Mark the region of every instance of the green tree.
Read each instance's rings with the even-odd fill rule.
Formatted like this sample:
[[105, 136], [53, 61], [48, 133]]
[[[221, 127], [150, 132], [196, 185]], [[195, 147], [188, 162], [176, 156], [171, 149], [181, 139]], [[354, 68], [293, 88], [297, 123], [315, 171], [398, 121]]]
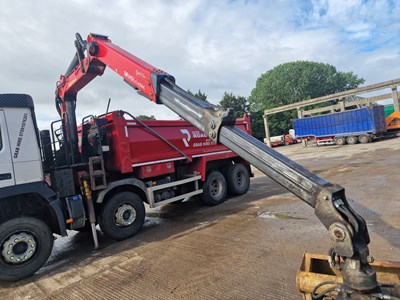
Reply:
[[[249, 98], [251, 112], [263, 112], [264, 110], [289, 104], [346, 90], [355, 88], [366, 81], [362, 78], [360, 78], [352, 72], [338, 72], [334, 66], [326, 64], [308, 61], [297, 61], [279, 65], [263, 74], [257, 80], [256, 85]], [[296, 111], [289, 111], [269, 116], [270, 135], [279, 135], [288, 132], [292, 125], [291, 119], [298, 117]]]
[[142, 120], [156, 120], [156, 117], [155, 119], [154, 115], [149, 116], [145, 115], [140, 115], [136, 117], [137, 119]]
[[254, 137], [261, 141], [263, 141], [265, 136], [265, 131], [263, 117], [263, 111], [261, 112], [252, 112], [250, 113], [251, 123], [252, 134], [253, 136]]
[[[245, 114], [249, 114], [249, 105], [246, 97], [233, 95], [232, 93], [225, 92], [219, 104], [223, 108], [232, 108], [235, 118], [241, 118]], [[253, 112], [250, 114], [251, 122], [251, 127], [253, 136], [262, 141], [265, 135], [263, 119], [263, 114], [259, 112]]]
[[224, 92], [224, 93], [223, 97], [219, 103], [219, 105], [223, 108], [232, 108], [235, 118], [238, 118], [243, 117], [244, 113], [248, 113], [248, 103], [246, 98], [242, 96], [236, 96], [231, 93]]
[[199, 99], [203, 100], [207, 100], [207, 96], [204, 92], [203, 94], [199, 88], [199, 91], [195, 94], [193, 94], [190, 90], [189, 88], [188, 93], [191, 94], [193, 96], [194, 96]]

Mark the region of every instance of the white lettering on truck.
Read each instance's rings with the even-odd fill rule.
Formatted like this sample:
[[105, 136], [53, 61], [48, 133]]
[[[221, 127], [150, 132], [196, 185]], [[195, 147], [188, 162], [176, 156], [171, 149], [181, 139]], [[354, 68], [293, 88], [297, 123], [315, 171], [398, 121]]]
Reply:
[[17, 140], [16, 147], [14, 151], [13, 158], [18, 158], [19, 153], [22, 142], [23, 137], [24, 135], [26, 124], [28, 118], [28, 114], [26, 113], [24, 113], [20, 129], [19, 134]]
[[[138, 81], [137, 80], [134, 76], [132, 76], [129, 72], [125, 70], [124, 72], [124, 76], [131, 81], [136, 88], [139, 88], [144, 91], [145, 89], [145, 88], [144, 84]], [[144, 74], [143, 73], [139, 73], [138, 76], [140, 76], [144, 78]]]
[[185, 147], [189, 147], [189, 142], [193, 136], [194, 139], [197, 139], [206, 138], [206, 140], [201, 142], [193, 142], [192, 148], [193, 147], [205, 147], [210, 146], [216, 144], [210, 140], [206, 134], [200, 131], [192, 131], [190, 134], [189, 130], [185, 129], [181, 129], [182, 134], [186, 135], [186, 137], [182, 139], [185, 146]]

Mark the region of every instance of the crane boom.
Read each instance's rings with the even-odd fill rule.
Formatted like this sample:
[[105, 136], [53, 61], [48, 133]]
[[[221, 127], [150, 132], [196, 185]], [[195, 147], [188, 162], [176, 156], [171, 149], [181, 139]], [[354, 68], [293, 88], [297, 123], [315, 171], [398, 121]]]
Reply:
[[56, 105], [66, 128], [66, 138], [72, 145], [70, 149], [70, 163], [76, 163], [78, 159], [78, 144], [76, 130], [75, 105], [77, 94], [81, 89], [97, 76], [101, 76], [107, 67], [119, 74], [125, 81], [141, 94], [157, 104], [163, 104], [205, 133], [215, 142], [221, 143], [232, 150], [315, 209], [315, 214], [327, 229], [331, 238], [333, 246], [331, 252], [334, 261], [339, 261], [345, 284], [340, 289], [338, 299], [349, 299], [359, 293], [370, 296], [369, 300], [373, 298], [379, 288], [375, 272], [369, 265], [372, 259], [369, 254], [368, 245], [370, 241], [366, 224], [363, 218], [356, 213], [347, 202], [344, 188], [333, 184], [323, 179], [249, 135], [245, 134], [234, 126], [234, 118], [231, 110], [225, 110], [207, 102], [197, 99], [176, 85], [174, 77], [159, 69], [154, 67], [115, 45], [107, 37], [102, 35], [90, 34], [85, 41], [77, 33], [75, 44], [77, 51], [71, 64], [65, 75], [61, 75], [56, 91]]

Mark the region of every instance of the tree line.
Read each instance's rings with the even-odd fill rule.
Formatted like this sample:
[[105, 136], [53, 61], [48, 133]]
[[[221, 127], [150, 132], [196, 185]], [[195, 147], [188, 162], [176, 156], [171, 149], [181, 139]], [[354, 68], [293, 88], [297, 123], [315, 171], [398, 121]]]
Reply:
[[[262, 141], [265, 136], [264, 125], [263, 120], [264, 110], [273, 108], [297, 102], [351, 89], [356, 88], [365, 82], [364, 78], [359, 77], [352, 72], [339, 72], [334, 66], [327, 64], [309, 61], [298, 61], [281, 64], [266, 72], [257, 79], [255, 86], [248, 97], [239, 95], [235, 95], [231, 92], [225, 92], [218, 104], [223, 108], [231, 108], [236, 118], [240, 118], [245, 114], [250, 114], [253, 136]], [[279, 135], [287, 133], [292, 126], [292, 120], [297, 117], [297, 111], [288, 111], [269, 116], [269, 125], [271, 135]], [[207, 95], [203, 92], [199, 91], [195, 94], [188, 90], [189, 93], [198, 98], [203, 100], [207, 100]], [[333, 103], [317, 104], [317, 106], [331, 105]]]

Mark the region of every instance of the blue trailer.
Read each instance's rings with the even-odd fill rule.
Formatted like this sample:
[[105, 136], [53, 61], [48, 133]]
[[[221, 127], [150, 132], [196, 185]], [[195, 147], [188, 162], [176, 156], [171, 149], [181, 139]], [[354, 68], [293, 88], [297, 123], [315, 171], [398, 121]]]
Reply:
[[317, 145], [326, 144], [335, 144], [339, 145], [360, 143], [368, 143], [374, 138], [387, 131], [386, 128], [384, 110], [384, 106], [372, 106], [374, 107], [357, 109], [336, 113], [293, 120], [293, 122], [296, 138], [315, 138], [317, 142]]

